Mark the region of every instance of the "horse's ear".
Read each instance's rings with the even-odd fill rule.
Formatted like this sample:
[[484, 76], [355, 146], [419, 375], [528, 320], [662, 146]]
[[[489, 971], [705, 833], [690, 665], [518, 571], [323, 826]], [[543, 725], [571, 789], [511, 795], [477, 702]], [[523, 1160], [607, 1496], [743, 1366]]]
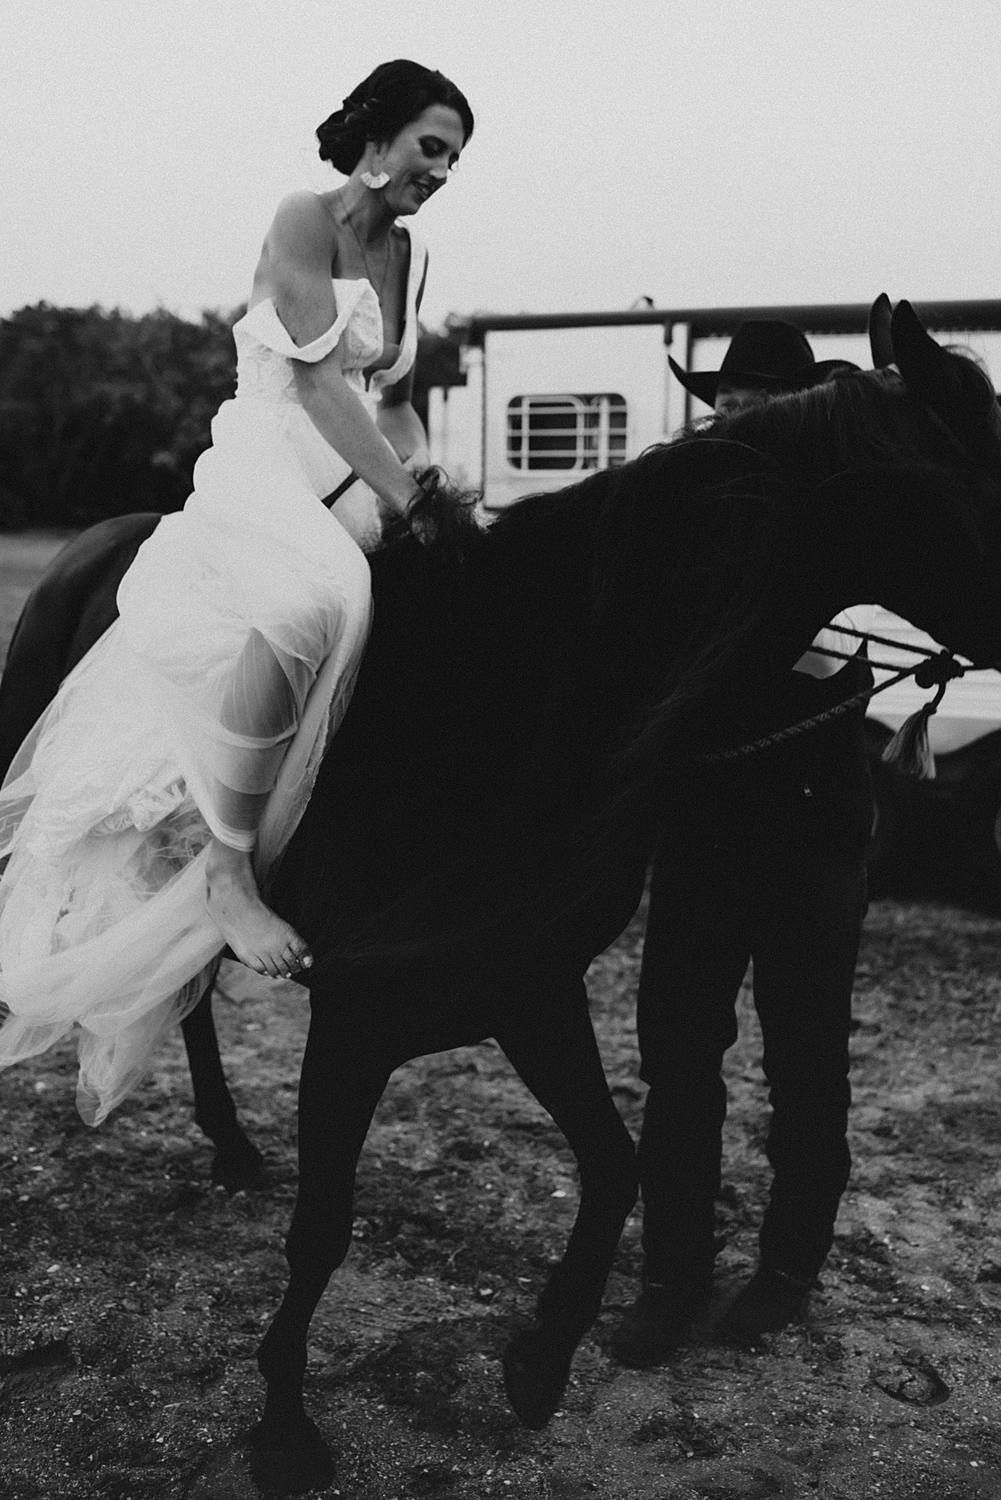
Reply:
[[896, 364], [905, 382], [911, 390], [938, 410], [951, 393], [951, 385], [955, 383], [953, 362], [927, 332], [910, 303], [903, 299], [892, 312], [890, 327], [892, 355], [890, 362]]
[[941, 348], [927, 332], [910, 303], [902, 300], [893, 311], [891, 326], [894, 360], [908, 389], [941, 418], [965, 445], [976, 448], [986, 438], [992, 445], [1001, 440], [1001, 418], [997, 397], [989, 380], [972, 361], [958, 357]]
[[892, 307], [887, 293], [882, 293], [876, 298], [870, 310], [868, 325], [870, 346], [874, 369], [880, 369], [894, 362], [894, 354], [891, 330]]

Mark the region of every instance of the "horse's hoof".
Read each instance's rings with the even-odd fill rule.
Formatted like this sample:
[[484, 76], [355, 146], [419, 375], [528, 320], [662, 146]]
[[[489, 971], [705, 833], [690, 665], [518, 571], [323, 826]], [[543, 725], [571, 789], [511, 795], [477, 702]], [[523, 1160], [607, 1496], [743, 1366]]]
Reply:
[[744, 1347], [754, 1346], [766, 1334], [777, 1332], [804, 1317], [807, 1300], [816, 1282], [798, 1278], [786, 1273], [759, 1268], [737, 1296], [719, 1325], [719, 1333], [725, 1341]]
[[213, 1183], [224, 1188], [229, 1193], [257, 1190], [266, 1185], [267, 1177], [263, 1155], [246, 1136], [234, 1144], [217, 1150], [212, 1164], [211, 1177]]
[[281, 1432], [281, 1439], [261, 1421], [246, 1437], [251, 1475], [256, 1485], [270, 1495], [280, 1497], [297, 1495], [315, 1489], [324, 1489], [332, 1483], [335, 1471], [331, 1451], [313, 1422], [305, 1416], [294, 1427]]
[[532, 1430], [543, 1429], [559, 1407], [569, 1381], [572, 1357], [576, 1346], [556, 1338], [540, 1324], [515, 1336], [503, 1354], [504, 1384], [509, 1403], [521, 1422]]

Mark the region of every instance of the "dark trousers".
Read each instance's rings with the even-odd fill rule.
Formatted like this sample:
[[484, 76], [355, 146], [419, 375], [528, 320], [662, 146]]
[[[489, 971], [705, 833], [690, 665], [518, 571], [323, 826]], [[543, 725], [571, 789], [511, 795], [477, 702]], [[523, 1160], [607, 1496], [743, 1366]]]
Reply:
[[771, 1117], [766, 1149], [774, 1180], [759, 1239], [761, 1265], [812, 1280], [830, 1248], [839, 1201], [848, 1180], [849, 1037], [852, 987], [865, 903], [864, 804], [847, 837], [845, 820], [827, 821], [823, 797], [801, 783], [756, 807], [740, 796], [707, 799], [666, 836], [654, 865], [638, 1002], [638, 1032], [642, 1077], [649, 1087], [639, 1152], [644, 1218], [645, 1280], [708, 1284], [715, 1255], [714, 1201], [719, 1192], [726, 1095], [721, 1075], [722, 1056], [737, 1037], [735, 1003], [749, 959], [753, 961], [754, 1000], [762, 1028]]

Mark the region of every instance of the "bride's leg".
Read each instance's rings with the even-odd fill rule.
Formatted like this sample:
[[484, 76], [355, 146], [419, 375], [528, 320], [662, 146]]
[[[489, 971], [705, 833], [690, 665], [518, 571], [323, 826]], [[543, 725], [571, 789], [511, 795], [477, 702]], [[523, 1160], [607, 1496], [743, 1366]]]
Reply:
[[260, 898], [249, 852], [234, 849], [213, 835], [210, 842], [206, 876], [206, 896], [208, 909], [224, 940], [238, 960], [259, 973], [288, 978], [297, 970], [310, 967], [312, 959], [308, 946], [292, 926], [277, 916]]
[[313, 962], [304, 939], [261, 900], [251, 862], [258, 826], [298, 717], [298, 704], [288, 677], [265, 637], [252, 630], [234, 670], [220, 712], [220, 724], [240, 741], [222, 749], [213, 789], [213, 829], [207, 864], [207, 907], [236, 958], [256, 971], [283, 978]]

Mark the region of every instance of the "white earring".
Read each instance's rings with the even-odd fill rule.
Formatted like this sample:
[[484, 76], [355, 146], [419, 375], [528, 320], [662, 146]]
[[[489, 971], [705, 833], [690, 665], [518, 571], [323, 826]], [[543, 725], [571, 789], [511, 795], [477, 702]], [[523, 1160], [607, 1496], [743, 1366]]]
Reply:
[[363, 184], [370, 189], [375, 190], [383, 188], [390, 180], [390, 174], [382, 170], [376, 175], [367, 170], [360, 173], [360, 179]]

